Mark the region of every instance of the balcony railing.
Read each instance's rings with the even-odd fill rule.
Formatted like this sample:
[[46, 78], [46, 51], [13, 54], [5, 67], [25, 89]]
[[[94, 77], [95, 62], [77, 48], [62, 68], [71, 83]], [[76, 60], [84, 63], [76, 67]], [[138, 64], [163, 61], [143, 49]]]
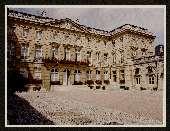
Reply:
[[64, 59], [50, 58], [44, 58], [43, 60], [42, 58], [42, 63], [43, 61], [45, 65], [50, 66], [48, 65], [61, 64], [75, 65], [83, 65], [88, 66], [89, 65], [89, 61], [83, 61], [69, 60]]

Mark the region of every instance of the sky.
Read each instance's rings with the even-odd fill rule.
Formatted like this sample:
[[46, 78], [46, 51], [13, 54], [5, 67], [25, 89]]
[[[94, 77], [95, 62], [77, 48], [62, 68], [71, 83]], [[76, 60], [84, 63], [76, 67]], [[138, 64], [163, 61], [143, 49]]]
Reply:
[[60, 19], [69, 18], [75, 21], [78, 19], [80, 24], [83, 25], [94, 28], [103, 30], [110, 31], [116, 28], [125, 24], [131, 24], [146, 28], [150, 31], [153, 32], [156, 37], [155, 43], [156, 45], [160, 44], [164, 44], [164, 9], [162, 8], [16, 8], [12, 10], [15, 10], [36, 15], [40, 15], [44, 11], [46, 12], [46, 16], [51, 18]]

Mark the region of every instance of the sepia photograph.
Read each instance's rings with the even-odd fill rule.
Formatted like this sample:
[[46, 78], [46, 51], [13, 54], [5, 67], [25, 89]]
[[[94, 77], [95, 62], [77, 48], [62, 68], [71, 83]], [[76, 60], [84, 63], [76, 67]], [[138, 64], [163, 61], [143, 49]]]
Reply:
[[63, 5], [6, 5], [5, 8], [5, 30], [6, 35], [5, 48], [6, 85], [5, 90], [5, 125], [8, 127], [20, 127], [24, 126], [33, 127], [125, 127], [146, 127], [150, 126], [157, 127], [166, 127], [166, 6], [162, 5], [133, 5], [109, 5], [106, 6], [80, 5], [75, 6]]

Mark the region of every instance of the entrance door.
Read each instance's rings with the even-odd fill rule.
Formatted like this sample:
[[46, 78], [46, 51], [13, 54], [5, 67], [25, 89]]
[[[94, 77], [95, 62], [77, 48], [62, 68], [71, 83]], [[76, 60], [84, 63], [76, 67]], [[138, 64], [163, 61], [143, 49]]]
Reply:
[[64, 69], [63, 81], [63, 85], [70, 85], [70, 72], [67, 68], [65, 71]]

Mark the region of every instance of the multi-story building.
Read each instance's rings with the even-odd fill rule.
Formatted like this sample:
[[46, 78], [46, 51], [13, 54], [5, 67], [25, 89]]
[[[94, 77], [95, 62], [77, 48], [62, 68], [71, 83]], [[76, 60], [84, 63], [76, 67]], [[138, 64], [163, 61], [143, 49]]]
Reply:
[[162, 89], [163, 87], [164, 65], [163, 56], [163, 48], [156, 48], [159, 53], [155, 53], [155, 48], [154, 44], [155, 36], [146, 29], [134, 25], [126, 24], [111, 31], [105, 31], [84, 26], [69, 19], [68, 18], [59, 20], [46, 17], [39, 16], [8, 10], [7, 29], [8, 41], [7, 39], [8, 55], [8, 71], [13, 70], [20, 72], [23, 77], [27, 78], [28, 82], [34, 84], [34, 83], [41, 84], [43, 88], [49, 89], [54, 85], [84, 85], [90, 82], [98, 87], [97, 85], [104, 85], [108, 88], [112, 88], [147, 89]]

